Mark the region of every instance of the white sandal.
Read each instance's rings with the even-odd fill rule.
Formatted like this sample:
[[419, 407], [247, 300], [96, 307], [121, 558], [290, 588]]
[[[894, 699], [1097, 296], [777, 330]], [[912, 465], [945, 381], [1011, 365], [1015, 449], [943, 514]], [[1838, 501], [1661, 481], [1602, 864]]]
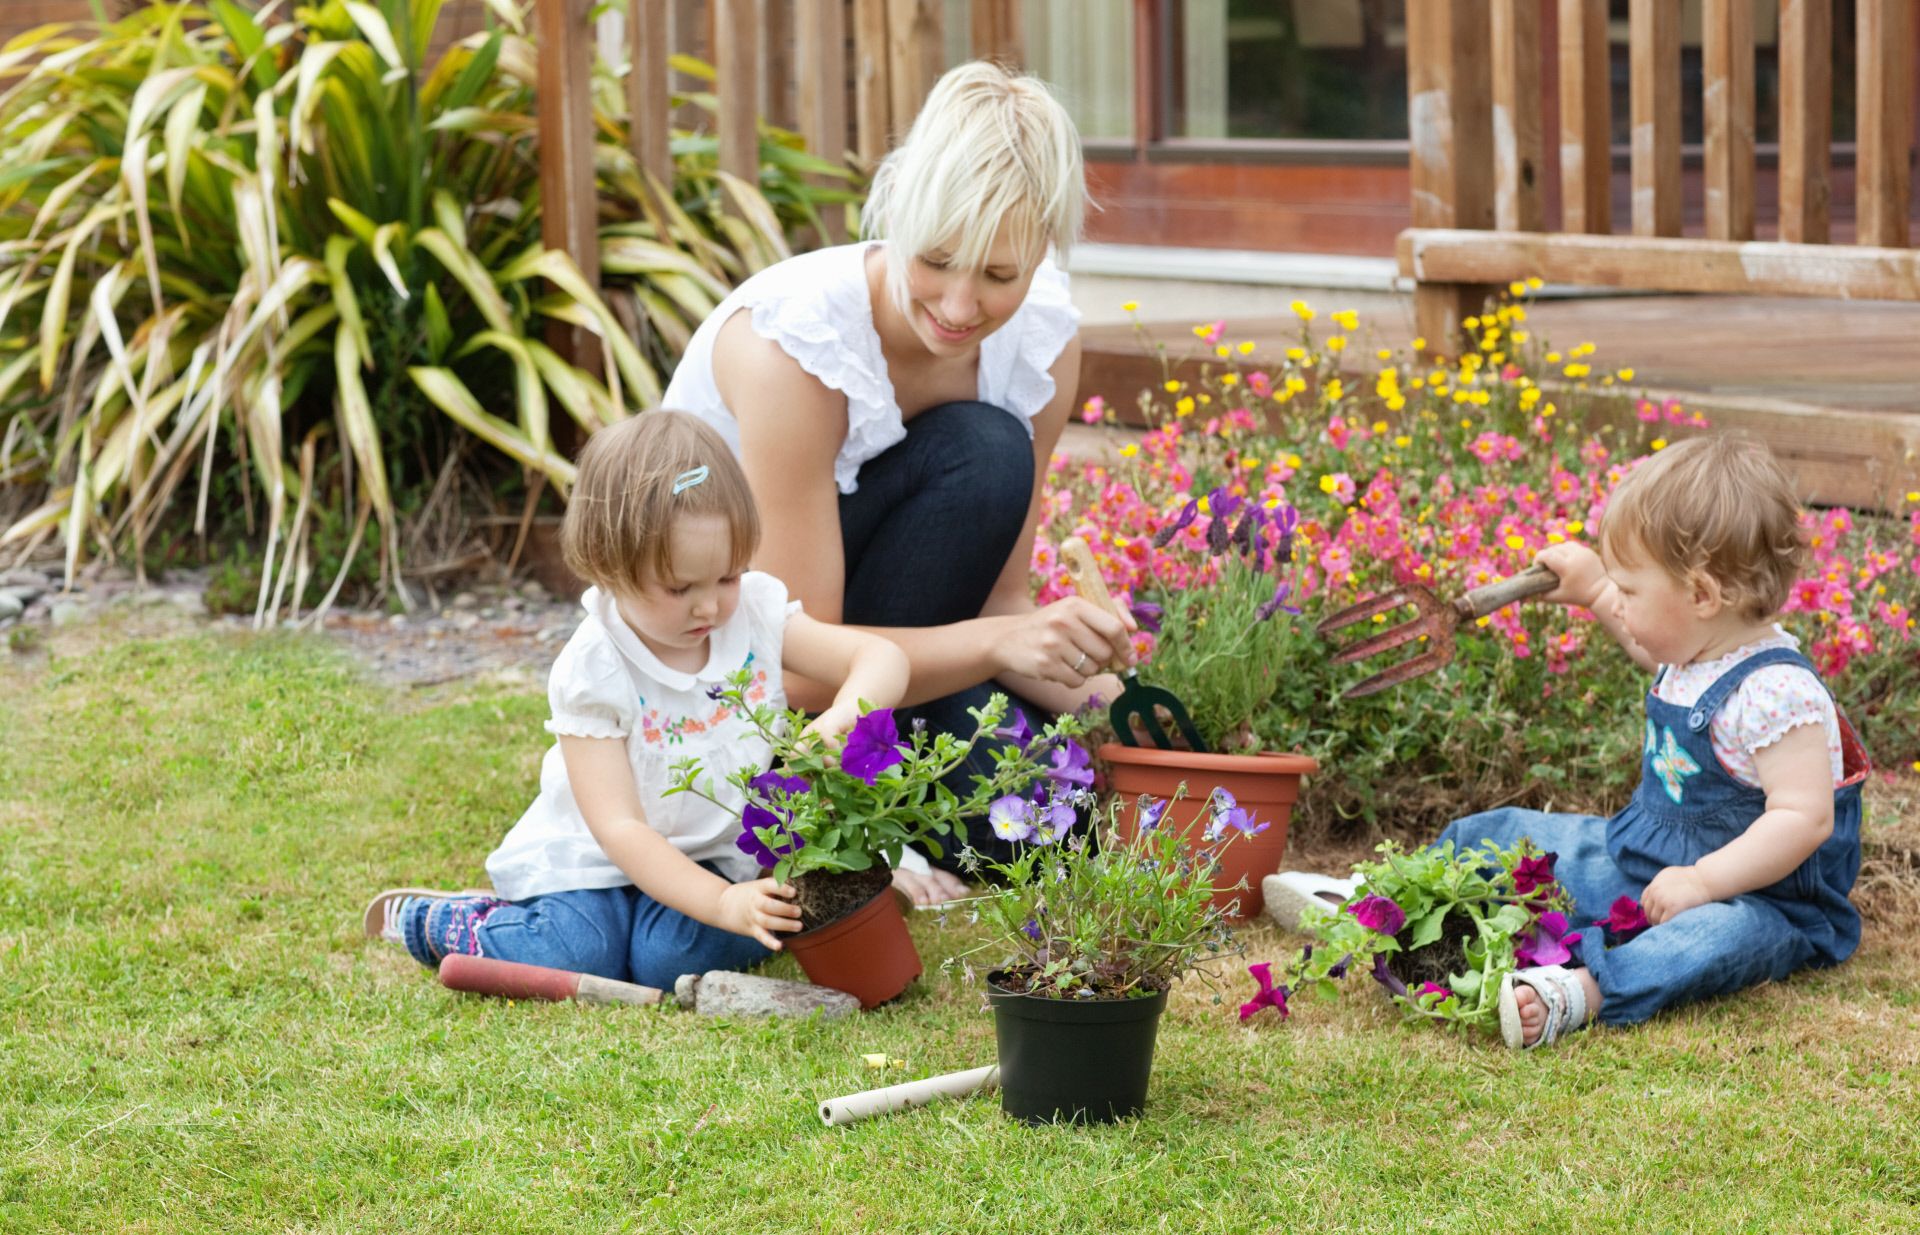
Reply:
[[369, 939], [388, 938], [391, 943], [400, 941], [390, 936], [390, 919], [393, 906], [404, 898], [415, 897], [438, 899], [493, 897], [497, 895], [493, 889], [471, 889], [455, 891], [415, 887], [398, 887], [384, 890], [373, 897], [363, 911], [363, 935]]
[[1264, 877], [1261, 884], [1266, 914], [1283, 930], [1298, 931], [1302, 914], [1309, 909], [1335, 910], [1356, 892], [1361, 881], [1355, 876], [1340, 878], [1304, 871], [1286, 871]]
[[[1556, 964], [1514, 970], [1503, 978], [1498, 997], [1498, 1006], [1503, 1039], [1510, 1049], [1532, 1049], [1552, 1043], [1561, 1037], [1585, 1028], [1590, 1021], [1584, 987], [1574, 972]], [[1546, 1009], [1546, 1021], [1538, 1037], [1530, 1044], [1525, 1042], [1516, 991], [1517, 985], [1526, 985], [1538, 994]]]

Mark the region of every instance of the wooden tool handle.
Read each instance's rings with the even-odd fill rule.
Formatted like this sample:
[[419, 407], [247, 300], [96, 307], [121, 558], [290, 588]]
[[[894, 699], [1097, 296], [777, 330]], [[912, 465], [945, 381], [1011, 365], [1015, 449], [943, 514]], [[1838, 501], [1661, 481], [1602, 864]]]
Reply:
[[661, 990], [575, 972], [491, 958], [456, 954], [444, 958], [438, 970], [441, 983], [452, 990], [511, 998], [602, 1003], [657, 1004], [662, 998]]
[[1477, 619], [1515, 602], [1550, 592], [1559, 585], [1559, 577], [1548, 568], [1537, 563], [1514, 576], [1466, 592], [1456, 604], [1463, 616]]
[[1118, 604], [1111, 595], [1084, 539], [1076, 536], [1067, 538], [1060, 546], [1059, 552], [1075, 590], [1082, 598], [1099, 606], [1124, 624], [1126, 620]]

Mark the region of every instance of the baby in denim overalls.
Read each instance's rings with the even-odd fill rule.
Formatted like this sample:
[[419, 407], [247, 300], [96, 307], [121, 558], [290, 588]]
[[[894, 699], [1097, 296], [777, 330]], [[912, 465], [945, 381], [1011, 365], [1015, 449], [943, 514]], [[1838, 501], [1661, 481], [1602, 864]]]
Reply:
[[1848, 898], [1860, 865], [1861, 785], [1869, 767], [1857, 739], [1793, 637], [1774, 624], [1806, 556], [1792, 484], [1763, 446], [1734, 434], [1690, 439], [1651, 457], [1617, 485], [1600, 524], [1600, 552], [1567, 542], [1538, 555], [1561, 579], [1546, 600], [1584, 608], [1655, 679], [1646, 701], [1641, 782], [1628, 806], [1610, 819], [1503, 808], [1457, 820], [1441, 836], [1463, 850], [1490, 839], [1508, 847], [1523, 836], [1558, 856], [1553, 872], [1574, 898], [1578, 922], [1604, 918], [1619, 897], [1637, 898], [1651, 927], [1609, 949], [1600, 929], [1586, 928], [1572, 948], [1582, 968], [1547, 966], [1519, 970], [1502, 985], [1502, 1030], [1510, 1046], [1540, 1046], [1597, 1018], [1611, 1024], [1636, 1024], [1668, 1006], [1734, 991], [1849, 958], [1860, 940], [1860, 919]]

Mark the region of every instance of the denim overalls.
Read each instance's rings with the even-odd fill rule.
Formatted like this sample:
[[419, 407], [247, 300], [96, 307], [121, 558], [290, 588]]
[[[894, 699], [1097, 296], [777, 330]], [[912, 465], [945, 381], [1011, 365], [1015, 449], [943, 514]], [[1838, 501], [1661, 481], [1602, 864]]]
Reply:
[[1639, 899], [1647, 884], [1665, 867], [1691, 865], [1744, 832], [1766, 809], [1764, 791], [1742, 784], [1726, 772], [1711, 748], [1709, 728], [1713, 716], [1750, 673], [1771, 664], [1795, 664], [1813, 671], [1807, 659], [1792, 649], [1774, 648], [1754, 654], [1731, 667], [1688, 708], [1647, 695], [1641, 782], [1630, 804], [1610, 819], [1505, 808], [1456, 820], [1439, 837], [1463, 850], [1490, 839], [1505, 848], [1527, 835], [1540, 850], [1558, 853], [1554, 873], [1575, 900], [1574, 923], [1582, 938], [1572, 946], [1604, 997], [1599, 1019], [1612, 1024], [1638, 1023], [1665, 1007], [1739, 990], [1807, 967], [1836, 965], [1851, 955], [1860, 939], [1860, 916], [1847, 899], [1860, 867], [1861, 786], [1869, 767], [1845, 716], [1840, 717], [1846, 776], [1835, 792], [1833, 833], [1805, 862], [1774, 885], [1684, 912], [1614, 948], [1605, 948], [1602, 930], [1595, 925], [1620, 895]]

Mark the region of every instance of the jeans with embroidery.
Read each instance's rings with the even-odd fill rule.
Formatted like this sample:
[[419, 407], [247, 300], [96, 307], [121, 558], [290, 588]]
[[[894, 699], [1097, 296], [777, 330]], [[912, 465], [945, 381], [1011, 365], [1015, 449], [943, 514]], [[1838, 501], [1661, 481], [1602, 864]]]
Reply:
[[[1033, 444], [1022, 419], [1001, 408], [981, 402], [953, 402], [929, 408], [906, 422], [906, 438], [861, 466], [857, 490], [838, 499], [846, 573], [842, 618], [848, 624], [887, 627], [935, 627], [978, 618], [1019, 539], [1031, 499], [1034, 474]], [[922, 720], [932, 731], [971, 736], [974, 725], [969, 709], [982, 707], [999, 687], [988, 682], [897, 712], [901, 724]], [[1012, 846], [996, 837], [983, 816], [968, 820], [964, 842], [991, 861], [1011, 860]], [[971, 791], [973, 774], [992, 772], [991, 743], [982, 743], [944, 783], [959, 796]], [[1052, 715], [1028, 701], [1010, 695], [1010, 706], [1023, 709], [1036, 729]], [[961, 838], [949, 838], [935, 864], [955, 871]]]
[[[445, 955], [461, 953], [575, 971], [670, 991], [677, 977], [716, 969], [743, 970], [763, 962], [772, 954], [757, 940], [702, 923], [652, 899], [636, 887], [631, 886], [559, 892], [513, 902], [486, 897], [433, 900], [417, 904], [403, 925], [403, 939], [411, 955], [423, 964], [435, 967]], [[712, 863], [700, 863], [711, 872], [720, 873]]]

